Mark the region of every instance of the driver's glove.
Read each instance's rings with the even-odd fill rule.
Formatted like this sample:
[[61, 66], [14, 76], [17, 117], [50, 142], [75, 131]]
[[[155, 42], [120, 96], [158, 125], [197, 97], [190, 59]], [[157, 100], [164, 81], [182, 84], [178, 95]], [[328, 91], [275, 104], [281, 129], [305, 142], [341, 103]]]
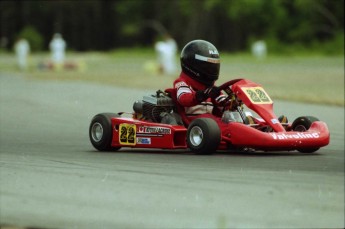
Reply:
[[205, 101], [208, 98], [215, 99], [220, 95], [220, 91], [219, 87], [213, 86], [208, 88], [204, 90], [202, 90], [196, 91], [196, 100], [199, 102]]

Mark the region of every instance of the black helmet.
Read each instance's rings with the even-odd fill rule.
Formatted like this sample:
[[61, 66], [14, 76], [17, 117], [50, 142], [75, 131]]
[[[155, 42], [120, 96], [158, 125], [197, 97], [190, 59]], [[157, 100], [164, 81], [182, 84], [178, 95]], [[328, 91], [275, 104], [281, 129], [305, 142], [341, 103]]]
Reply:
[[192, 78], [202, 83], [207, 86], [212, 86], [219, 76], [220, 64], [220, 59], [219, 54], [217, 49], [214, 45], [209, 42], [202, 40], [194, 40], [186, 44], [181, 53], [181, 58], [180, 56], [182, 71]]

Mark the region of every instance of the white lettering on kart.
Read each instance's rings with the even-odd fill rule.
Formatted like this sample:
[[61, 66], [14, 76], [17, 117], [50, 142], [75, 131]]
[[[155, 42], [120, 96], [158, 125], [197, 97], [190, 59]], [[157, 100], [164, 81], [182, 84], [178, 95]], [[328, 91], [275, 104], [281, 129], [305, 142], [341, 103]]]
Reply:
[[275, 133], [270, 133], [274, 140], [278, 140], [293, 139], [307, 139], [320, 138], [319, 133], [305, 133], [307, 134], [301, 133], [291, 134], [287, 134], [281, 133], [283, 134]]
[[140, 126], [138, 129], [138, 133], [150, 134], [154, 134], [165, 135], [171, 134], [171, 129], [169, 128], [164, 127], [150, 126]]

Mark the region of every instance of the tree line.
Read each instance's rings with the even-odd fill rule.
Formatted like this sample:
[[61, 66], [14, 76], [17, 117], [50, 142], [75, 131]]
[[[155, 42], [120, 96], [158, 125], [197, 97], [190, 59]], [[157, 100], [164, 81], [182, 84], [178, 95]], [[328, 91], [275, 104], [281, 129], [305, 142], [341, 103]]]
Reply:
[[258, 39], [264, 39], [273, 44], [294, 44], [303, 47], [335, 40], [343, 46], [344, 32], [344, 0], [338, 0], [98, 0], [70, 1], [66, 0], [28, 1], [13, 0], [7, 1], [1, 0], [0, 5], [0, 37], [3, 48], [10, 49], [18, 37], [27, 37], [35, 50], [45, 50], [54, 33], [61, 33], [67, 42], [69, 48], [77, 51], [98, 50], [109, 50], [124, 47], [139, 47], [152, 46], [153, 42], [168, 32], [174, 38], [180, 46], [191, 40], [200, 38], [211, 41], [222, 50], [233, 51], [240, 51], [248, 48], [249, 43]]

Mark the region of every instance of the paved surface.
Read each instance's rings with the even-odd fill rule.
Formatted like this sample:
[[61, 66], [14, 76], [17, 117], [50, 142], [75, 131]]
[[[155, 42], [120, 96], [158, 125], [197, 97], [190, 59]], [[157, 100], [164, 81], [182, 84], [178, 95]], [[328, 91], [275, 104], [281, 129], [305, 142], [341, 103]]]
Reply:
[[29, 227], [54, 228], [325, 228], [344, 228], [344, 109], [340, 108], [283, 102], [276, 102], [275, 109], [277, 114], [285, 114], [292, 120], [300, 115], [314, 115], [327, 122], [331, 131], [331, 144], [314, 154], [309, 155], [292, 152], [252, 153], [248, 154], [235, 153], [200, 156], [181, 151], [149, 151], [123, 150], [116, 153], [99, 153], [94, 150], [88, 140], [88, 128], [91, 118], [97, 113], [111, 111], [131, 111], [132, 102], [148, 92], [79, 83], [44, 81], [28, 81], [24, 78], [0, 74], [0, 225], [13, 225]]

